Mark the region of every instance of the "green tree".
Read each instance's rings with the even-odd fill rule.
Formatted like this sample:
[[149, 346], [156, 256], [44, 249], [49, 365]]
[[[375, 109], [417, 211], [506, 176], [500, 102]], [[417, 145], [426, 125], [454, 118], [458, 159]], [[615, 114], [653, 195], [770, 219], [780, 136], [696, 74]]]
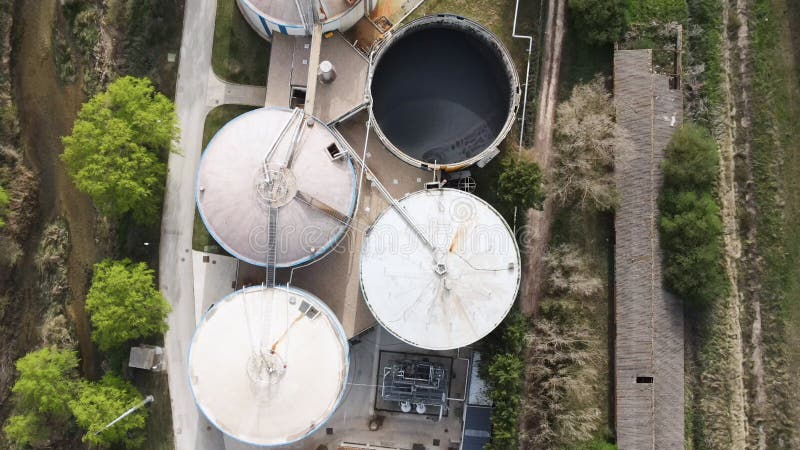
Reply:
[[494, 356], [488, 368], [489, 382], [491, 387], [490, 396], [493, 406], [491, 418], [492, 431], [490, 444], [486, 448], [490, 450], [497, 450], [518, 448], [519, 434], [519, 428], [518, 423], [524, 364], [520, 356], [515, 354], [507, 353]]
[[7, 209], [9, 202], [9, 198], [7, 193], [4, 188], [0, 184], [0, 230], [5, 226], [5, 218], [7, 213]]
[[662, 247], [664, 251], [664, 279], [668, 288], [685, 301], [696, 307], [704, 307], [728, 293], [728, 285], [722, 264], [722, 227], [719, 206], [709, 193], [699, 194], [690, 191], [667, 194], [662, 202], [662, 212], [659, 222]]
[[487, 364], [481, 367], [481, 376], [485, 378], [490, 388], [489, 396], [493, 404], [493, 409], [491, 419], [492, 426], [491, 441], [487, 449], [494, 450], [518, 448], [520, 404], [521, 400], [524, 364], [522, 357], [525, 351], [526, 343], [526, 337], [529, 327], [528, 321], [518, 310], [514, 309], [510, 312], [501, 325], [483, 342]]
[[530, 208], [541, 209], [545, 198], [542, 173], [539, 167], [535, 162], [519, 157], [507, 157], [502, 162], [503, 171], [499, 177], [498, 184], [498, 194], [501, 199], [511, 205], [526, 209]]
[[90, 319], [93, 326], [92, 338], [104, 352], [115, 349], [133, 339], [146, 337], [165, 332], [167, 328], [165, 319], [171, 310], [170, 305], [155, 286], [154, 273], [145, 263], [134, 264], [128, 259], [120, 261], [105, 260], [95, 265], [92, 284], [86, 299], [86, 308], [90, 315]]
[[707, 130], [695, 124], [689, 123], [676, 130], [665, 151], [666, 157], [662, 165], [664, 176], [664, 190], [688, 190], [700, 192], [709, 192], [713, 190], [719, 174], [719, 156], [716, 143]]
[[160, 207], [166, 170], [165, 160], [177, 135], [176, 116], [173, 103], [163, 95], [156, 92], [149, 80], [144, 78], [123, 77], [110, 84], [105, 92], [99, 93], [82, 106], [74, 125], [71, 135], [63, 138], [65, 149], [62, 158], [78, 189], [88, 194], [103, 214], [119, 217], [129, 214], [139, 223], [150, 223], [155, 220]]
[[627, 0], [569, 0], [568, 3], [570, 15], [581, 38], [589, 44], [603, 44], [612, 43], [620, 39], [627, 29]]
[[75, 384], [72, 376], [78, 365], [78, 360], [75, 352], [70, 350], [58, 350], [54, 348], [46, 348], [29, 353], [15, 363], [20, 376], [12, 388], [12, 392], [17, 395], [17, 403], [20, 408], [42, 414], [46, 414], [56, 418], [67, 418], [69, 414], [68, 402], [72, 397]]
[[663, 165], [664, 183], [659, 202], [660, 215], [659, 228], [664, 259], [663, 275], [666, 287], [684, 300], [687, 305], [697, 308], [704, 308], [720, 297], [727, 295], [730, 286], [724, 269], [722, 244], [723, 227], [720, 215], [720, 207], [714, 191], [719, 169], [719, 157], [715, 141], [707, 131], [693, 124], [686, 124], [676, 131], [666, 149]]
[[6, 439], [10, 442], [20, 447], [26, 448], [29, 446], [35, 446], [47, 440], [48, 434], [39, 417], [34, 413], [29, 412], [24, 414], [15, 414], [8, 419], [3, 429]]
[[147, 415], [147, 409], [140, 409], [120, 421], [113, 426], [97, 434], [101, 430], [109, 423], [142, 400], [141, 396], [131, 384], [111, 374], [107, 374], [97, 383], [84, 382], [81, 386], [77, 398], [68, 404], [78, 425], [86, 431], [82, 439], [85, 442], [99, 446], [121, 445], [125, 448], [137, 448], [141, 446], [144, 440], [143, 432], [145, 427]]

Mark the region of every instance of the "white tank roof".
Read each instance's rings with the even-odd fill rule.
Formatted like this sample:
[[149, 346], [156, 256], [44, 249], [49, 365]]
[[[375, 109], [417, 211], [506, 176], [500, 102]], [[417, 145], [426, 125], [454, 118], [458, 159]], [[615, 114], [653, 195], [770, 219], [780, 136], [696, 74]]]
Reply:
[[349, 367], [349, 348], [342, 326], [327, 306], [312, 294], [295, 288], [279, 287], [269, 288], [259, 286], [238, 291], [224, 298], [205, 314], [195, 332], [189, 351], [189, 378], [191, 389], [198, 406], [210, 422], [226, 434], [248, 444], [264, 446], [282, 445], [300, 440], [323, 426], [342, 400]]
[[398, 201], [409, 217], [434, 245], [435, 249], [426, 246], [416, 232], [394, 208], [387, 209], [368, 231], [363, 244], [360, 269], [362, 289], [367, 304], [381, 325], [398, 338], [417, 347], [435, 350], [453, 349], [474, 343], [496, 328], [507, 314], [515, 301], [520, 281], [520, 255], [513, 232], [499, 213], [483, 200], [471, 194], [451, 189], [437, 189], [412, 193]]
[[[320, 257], [332, 248], [345, 232], [356, 206], [356, 172], [349, 158], [342, 156], [334, 159], [330, 152], [345, 148], [327, 126], [312, 116], [282, 108], [263, 108], [243, 114], [225, 125], [214, 137], [203, 154], [197, 176], [196, 195], [199, 213], [209, 232], [219, 244], [235, 257], [255, 265], [266, 265], [270, 239], [268, 214], [269, 208], [277, 208], [276, 267], [286, 267], [304, 263]], [[264, 177], [265, 166], [270, 175], [269, 184]]]

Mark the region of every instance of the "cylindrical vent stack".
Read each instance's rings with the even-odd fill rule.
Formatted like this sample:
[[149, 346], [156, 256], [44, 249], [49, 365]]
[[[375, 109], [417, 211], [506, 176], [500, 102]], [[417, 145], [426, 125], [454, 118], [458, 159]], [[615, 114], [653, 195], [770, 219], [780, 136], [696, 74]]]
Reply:
[[336, 79], [336, 74], [335, 69], [333, 65], [330, 61], [325, 60], [320, 63], [318, 72], [319, 80], [323, 83], [327, 84], [332, 82]]

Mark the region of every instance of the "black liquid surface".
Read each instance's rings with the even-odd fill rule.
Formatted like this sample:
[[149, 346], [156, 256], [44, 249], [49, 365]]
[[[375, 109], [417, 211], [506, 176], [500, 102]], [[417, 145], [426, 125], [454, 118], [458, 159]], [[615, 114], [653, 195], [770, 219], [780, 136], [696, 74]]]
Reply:
[[484, 151], [499, 134], [508, 117], [511, 88], [500, 54], [487, 43], [463, 31], [445, 27], [423, 29], [402, 36], [387, 49], [376, 65], [372, 84], [373, 112], [380, 127], [388, 139], [399, 149], [413, 158], [430, 163], [449, 164], [462, 162]]

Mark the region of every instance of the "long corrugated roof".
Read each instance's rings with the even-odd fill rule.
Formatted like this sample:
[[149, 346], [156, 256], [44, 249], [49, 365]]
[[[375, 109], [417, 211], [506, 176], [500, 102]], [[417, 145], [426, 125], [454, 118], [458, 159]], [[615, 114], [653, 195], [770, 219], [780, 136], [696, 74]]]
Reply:
[[682, 121], [682, 99], [680, 90], [670, 90], [668, 76], [653, 73], [651, 50], [622, 50], [615, 52], [614, 69], [614, 98], [618, 125], [631, 141], [630, 150], [618, 155], [616, 163], [616, 178], [621, 200], [615, 217], [616, 239], [615, 251], [616, 327], [615, 375], [616, 387], [616, 428], [617, 442], [620, 449], [678, 449], [684, 447], [684, 368], [683, 319], [680, 301], [663, 290], [660, 246], [657, 225], [657, 200], [662, 182], [661, 162], [664, 156], [664, 150], [675, 129]]

